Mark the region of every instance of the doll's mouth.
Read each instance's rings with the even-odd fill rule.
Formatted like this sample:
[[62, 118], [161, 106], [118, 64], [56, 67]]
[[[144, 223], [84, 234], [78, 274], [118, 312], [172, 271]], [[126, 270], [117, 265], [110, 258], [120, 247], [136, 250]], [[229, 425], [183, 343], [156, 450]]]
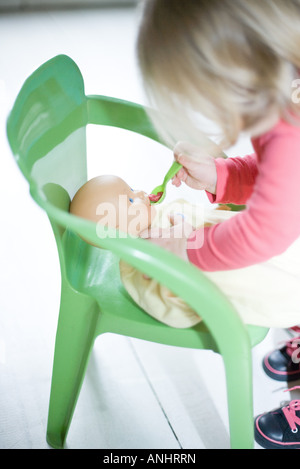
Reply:
[[158, 202], [161, 198], [163, 194], [163, 192], [159, 192], [156, 194], [151, 194], [148, 196], [151, 202]]

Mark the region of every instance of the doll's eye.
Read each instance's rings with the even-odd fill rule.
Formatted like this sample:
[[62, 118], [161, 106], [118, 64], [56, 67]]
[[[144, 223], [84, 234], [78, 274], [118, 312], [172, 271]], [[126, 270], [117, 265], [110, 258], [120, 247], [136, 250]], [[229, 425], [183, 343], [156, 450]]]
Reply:
[[133, 203], [133, 199], [131, 198], [129, 198], [129, 200], [132, 204]]
[[135, 191], [131, 188], [130, 187], [131, 191]]

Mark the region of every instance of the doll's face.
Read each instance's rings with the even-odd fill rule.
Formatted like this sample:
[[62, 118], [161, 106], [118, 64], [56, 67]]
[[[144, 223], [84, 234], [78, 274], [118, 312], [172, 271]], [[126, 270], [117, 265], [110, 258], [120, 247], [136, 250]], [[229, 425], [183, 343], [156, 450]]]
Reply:
[[116, 228], [123, 232], [136, 236], [141, 232], [149, 227], [155, 215], [155, 208], [150, 203], [149, 198], [145, 192], [132, 188], [123, 180], [117, 176], [109, 175], [95, 177], [81, 187], [72, 200], [69, 211], [73, 214], [112, 228]]

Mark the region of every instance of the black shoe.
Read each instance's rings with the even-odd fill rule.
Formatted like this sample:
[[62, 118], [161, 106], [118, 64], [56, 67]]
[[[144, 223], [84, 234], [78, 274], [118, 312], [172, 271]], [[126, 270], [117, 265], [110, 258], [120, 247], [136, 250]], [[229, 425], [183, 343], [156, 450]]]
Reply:
[[295, 400], [290, 402], [290, 404], [284, 407], [278, 409], [258, 416], [255, 420], [255, 439], [258, 444], [264, 448], [269, 449], [300, 449], [300, 400]]
[[295, 338], [288, 341], [281, 349], [277, 349], [273, 351], [264, 357], [263, 364], [263, 368], [266, 374], [273, 379], [279, 381], [284, 381], [288, 382], [298, 380], [300, 379], [300, 360], [299, 356], [300, 350], [300, 336]]

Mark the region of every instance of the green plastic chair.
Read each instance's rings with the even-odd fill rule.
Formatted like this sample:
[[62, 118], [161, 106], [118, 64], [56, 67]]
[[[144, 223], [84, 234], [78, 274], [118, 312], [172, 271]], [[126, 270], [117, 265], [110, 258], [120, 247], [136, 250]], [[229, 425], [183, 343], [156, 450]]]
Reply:
[[[55, 347], [47, 432], [47, 441], [53, 448], [62, 448], [65, 442], [94, 341], [97, 336], [108, 332], [170, 345], [199, 349], [209, 349], [222, 354], [226, 375], [231, 444], [231, 448], [254, 448], [253, 428], [252, 363], [251, 348], [262, 340], [268, 332], [265, 328], [245, 326], [228, 300], [198, 269], [146, 240], [116, 237], [116, 231], [104, 228], [96, 233], [96, 224], [72, 215], [68, 212], [70, 200], [78, 189], [87, 179], [86, 146], [86, 124], [118, 127], [138, 133], [156, 141], [160, 141], [148, 117], [147, 111], [140, 105], [103, 96], [85, 96], [82, 76], [76, 64], [67, 56], [59, 55], [46, 62], [26, 80], [16, 100], [7, 122], [7, 135], [12, 152], [20, 169], [28, 182], [31, 196], [49, 217], [56, 240], [61, 269], [61, 300]], [[174, 329], [155, 320], [138, 307], [128, 295], [121, 284], [118, 265], [120, 258], [162, 283], [187, 302], [204, 320], [196, 326], [188, 329]], [[94, 244], [86, 243], [82, 238]]]

